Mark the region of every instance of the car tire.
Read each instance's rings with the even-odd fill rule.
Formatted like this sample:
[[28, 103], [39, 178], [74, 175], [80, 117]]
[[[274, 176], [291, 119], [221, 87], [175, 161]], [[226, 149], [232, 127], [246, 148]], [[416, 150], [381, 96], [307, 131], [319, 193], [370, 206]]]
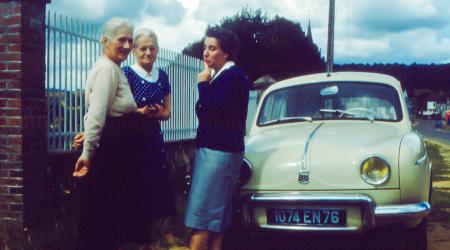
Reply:
[[427, 237], [427, 220], [423, 219], [421, 223], [414, 228], [410, 229], [405, 229], [405, 236], [404, 238], [406, 242], [405, 243], [406, 247], [404, 248], [406, 249], [427, 250], [427, 244], [428, 246]]
[[[251, 236], [250, 229], [241, 224], [239, 210], [233, 207], [233, 215], [231, 227], [226, 231], [224, 235], [223, 246], [224, 249], [230, 249], [237, 250], [246, 249], [248, 250], [250, 245], [251, 240]], [[239, 204], [236, 200], [232, 203], [235, 205]]]
[[400, 248], [397, 249], [408, 249], [423, 250], [427, 250], [428, 246], [428, 240], [427, 225], [427, 221], [428, 220], [424, 219], [414, 228], [403, 228], [402, 234], [403, 234], [401, 238], [403, 242], [402, 243]]
[[[427, 222], [424, 218], [416, 227], [412, 228], [408, 228], [401, 224], [393, 225], [381, 228], [374, 229], [369, 236], [370, 241], [373, 247], [372, 249], [407, 250], [413, 249], [416, 250], [427, 250]], [[370, 237], [370, 235], [376, 235], [374, 238]]]

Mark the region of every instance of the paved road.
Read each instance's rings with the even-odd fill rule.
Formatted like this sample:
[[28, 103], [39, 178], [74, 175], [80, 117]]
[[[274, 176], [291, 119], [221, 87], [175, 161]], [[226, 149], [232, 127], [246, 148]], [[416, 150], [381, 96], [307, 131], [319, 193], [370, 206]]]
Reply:
[[421, 119], [423, 120], [416, 120], [413, 125], [414, 128], [421, 134], [426, 138], [429, 138], [450, 145], [450, 130], [446, 130], [440, 129], [435, 128], [435, 120], [425, 119]]

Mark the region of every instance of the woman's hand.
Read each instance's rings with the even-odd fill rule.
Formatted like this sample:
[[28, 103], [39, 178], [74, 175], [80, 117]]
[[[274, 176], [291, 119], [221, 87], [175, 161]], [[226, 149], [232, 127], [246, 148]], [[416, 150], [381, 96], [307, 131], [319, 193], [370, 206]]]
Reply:
[[89, 170], [90, 164], [89, 160], [81, 157], [79, 157], [76, 163], [74, 173], [73, 171], [73, 176], [79, 178], [86, 176]]
[[146, 105], [145, 107], [139, 108], [137, 110], [138, 113], [144, 116], [152, 118], [157, 118], [158, 116], [156, 115], [162, 111], [164, 107], [161, 105], [155, 104], [151, 104], [153, 105]]
[[149, 106], [149, 115], [150, 117], [154, 116], [152, 117], [157, 117], [157, 113], [158, 115], [164, 108], [165, 107], [159, 104], [156, 103]]
[[75, 149], [79, 149], [83, 144], [85, 136], [84, 137], [84, 132], [79, 132], [81, 133], [76, 134], [73, 139], [72, 142], [72, 147]]
[[171, 114], [169, 109], [164, 106], [166, 105], [162, 104], [156, 103], [149, 106], [149, 111], [146, 116], [152, 119], [162, 120], [166, 120], [170, 118]]
[[145, 106], [141, 108], [139, 108], [137, 109], [137, 113], [141, 114], [142, 115], [146, 116], [150, 113], [150, 109], [149, 106]]
[[205, 61], [204, 64], [204, 70], [198, 74], [198, 82], [210, 81], [211, 79], [211, 67], [210, 69], [206, 63]]

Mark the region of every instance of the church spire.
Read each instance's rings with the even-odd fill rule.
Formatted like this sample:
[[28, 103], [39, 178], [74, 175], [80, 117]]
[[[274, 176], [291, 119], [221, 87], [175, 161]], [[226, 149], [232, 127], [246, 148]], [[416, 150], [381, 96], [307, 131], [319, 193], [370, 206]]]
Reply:
[[310, 15], [308, 11], [308, 16], [309, 18], [308, 23], [308, 27], [306, 37], [311, 43], [313, 43], [313, 39], [311, 30], [310, 19]]

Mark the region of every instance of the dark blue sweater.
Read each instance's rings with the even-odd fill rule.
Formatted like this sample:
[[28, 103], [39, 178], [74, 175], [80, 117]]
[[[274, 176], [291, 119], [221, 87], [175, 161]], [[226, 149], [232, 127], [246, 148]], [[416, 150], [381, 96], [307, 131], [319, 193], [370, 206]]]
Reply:
[[204, 147], [217, 150], [236, 153], [244, 151], [244, 140], [246, 125], [246, 120], [249, 96], [250, 84], [246, 76], [242, 70], [236, 66], [232, 66], [224, 71], [210, 82], [198, 82], [199, 99], [196, 104], [196, 112], [199, 123], [197, 130], [197, 143], [198, 147]]

